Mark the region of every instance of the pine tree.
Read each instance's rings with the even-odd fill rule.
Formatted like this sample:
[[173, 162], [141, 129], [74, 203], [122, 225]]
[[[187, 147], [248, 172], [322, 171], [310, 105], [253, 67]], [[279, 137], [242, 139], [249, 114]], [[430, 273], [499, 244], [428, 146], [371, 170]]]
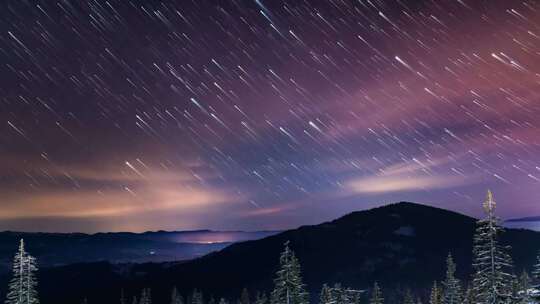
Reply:
[[191, 304], [204, 304], [203, 296], [201, 292], [196, 289], [194, 289], [191, 299]]
[[139, 300], [139, 304], [151, 304], [151, 290], [148, 288], [143, 288], [141, 292], [141, 295]]
[[510, 296], [513, 302], [511, 303], [516, 303], [516, 304], [521, 302], [521, 296], [520, 283], [518, 279], [514, 277], [511, 283], [511, 292]]
[[333, 302], [331, 290], [328, 286], [327, 284], [323, 284], [320, 294], [319, 304], [332, 304]]
[[338, 283], [334, 285], [335, 286], [331, 289], [332, 299], [332, 303], [341, 304], [358, 304], [360, 301], [360, 295], [361, 291], [343, 287]]
[[403, 300], [403, 304], [414, 304], [414, 298], [409, 288], [405, 292], [404, 298]]
[[478, 221], [474, 238], [473, 257], [473, 267], [475, 271], [473, 279], [473, 286], [477, 304], [499, 304], [512, 302], [511, 292], [512, 288], [511, 283], [514, 277], [511, 273], [512, 265], [512, 261], [510, 257], [507, 253], [508, 248], [499, 245], [498, 235], [503, 231], [499, 224], [500, 220], [495, 215], [495, 210], [496, 204], [493, 199], [492, 191], [488, 191], [487, 197], [483, 205], [486, 214], [486, 218]]
[[459, 280], [455, 276], [456, 266], [450, 253], [447, 258], [447, 269], [445, 281], [443, 283], [444, 288], [442, 300], [442, 304], [461, 304], [461, 288]]
[[331, 289], [331, 293], [332, 303], [339, 304], [348, 304], [348, 299], [344, 289], [342, 287], [340, 283], [336, 283]]
[[171, 294], [171, 299], [170, 304], [183, 304], [183, 300], [181, 295], [179, 293], [176, 287], [177, 286], [173, 287]]
[[5, 303], [8, 304], [38, 304], [39, 302], [37, 291], [37, 280], [35, 274], [38, 270], [35, 258], [28, 254], [25, 250], [24, 240], [21, 238], [18, 253], [14, 256], [13, 267], [13, 277], [9, 284], [7, 296]]
[[381, 289], [379, 287], [377, 282], [375, 282], [373, 287], [369, 304], [383, 304], [384, 302], [384, 300]]
[[257, 292], [255, 303], [256, 304], [268, 304], [268, 300], [266, 294]]
[[348, 288], [346, 291], [348, 300], [350, 304], [360, 304], [361, 296], [361, 295], [363, 291], [360, 290], [356, 290]]
[[533, 267], [532, 275], [534, 279], [540, 279], [540, 251], [537, 256], [537, 262]]
[[474, 287], [473, 289], [470, 283], [465, 293], [463, 301], [463, 304], [476, 304], [475, 300], [476, 298], [476, 296], [474, 292]]
[[520, 301], [518, 301], [522, 304], [526, 304], [531, 302], [530, 287], [531, 289], [531, 280], [527, 272], [523, 271], [520, 277], [519, 282], [519, 296], [518, 294]]
[[119, 299], [120, 304], [127, 304], [125, 297], [124, 291], [123, 287], [120, 292], [120, 301]]
[[300, 266], [298, 261], [294, 254], [290, 249], [286, 241], [284, 250], [280, 257], [280, 268], [276, 274], [276, 278], [274, 281], [274, 288], [271, 294], [271, 304], [308, 304], [308, 295], [302, 282]]
[[431, 290], [429, 302], [431, 304], [442, 304], [442, 293], [436, 281], [435, 280]]

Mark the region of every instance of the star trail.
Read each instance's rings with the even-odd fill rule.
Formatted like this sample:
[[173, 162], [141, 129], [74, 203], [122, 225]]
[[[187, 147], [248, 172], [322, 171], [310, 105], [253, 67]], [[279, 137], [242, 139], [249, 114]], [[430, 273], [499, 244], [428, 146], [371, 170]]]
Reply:
[[486, 189], [494, 190], [502, 217], [540, 215], [540, 5], [537, 1], [473, 0], [411, 1], [358, 0], [300, 1], [267, 0], [243, 1], [44, 1], [2, 1], [0, 15], [0, 229], [35, 231], [138, 231], [164, 229], [282, 229], [329, 220], [345, 213], [397, 201], [412, 200], [478, 216]]

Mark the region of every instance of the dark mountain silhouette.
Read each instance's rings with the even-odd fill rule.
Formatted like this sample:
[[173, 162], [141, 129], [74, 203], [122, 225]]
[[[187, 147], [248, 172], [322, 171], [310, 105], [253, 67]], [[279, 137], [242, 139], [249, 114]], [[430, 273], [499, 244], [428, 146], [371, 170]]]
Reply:
[[[237, 243], [203, 257], [183, 263], [162, 263], [131, 265], [112, 265], [108, 263], [81, 264], [42, 270], [40, 277], [43, 303], [77, 303], [87, 296], [89, 303], [118, 303], [121, 287], [130, 300], [143, 287], [151, 287], [155, 303], [167, 303], [171, 288], [175, 285], [186, 295], [194, 288], [199, 288], [207, 295], [237, 297], [244, 286], [250, 290], [270, 290], [284, 241], [289, 241], [300, 261], [305, 282], [312, 293], [318, 292], [322, 284], [340, 282], [344, 285], [359, 289], [368, 288], [376, 280], [385, 288], [397, 289], [406, 287], [415, 290], [430, 286], [433, 280], [443, 278], [447, 253], [452, 252], [458, 265], [458, 277], [466, 280], [470, 274], [472, 239], [476, 219], [449, 211], [417, 204], [403, 202], [366, 211], [354, 212], [333, 221], [287, 231], [259, 240]], [[540, 243], [540, 233], [524, 230], [508, 229], [502, 237], [502, 242], [513, 246], [511, 253], [516, 263], [518, 272], [533, 265]]]

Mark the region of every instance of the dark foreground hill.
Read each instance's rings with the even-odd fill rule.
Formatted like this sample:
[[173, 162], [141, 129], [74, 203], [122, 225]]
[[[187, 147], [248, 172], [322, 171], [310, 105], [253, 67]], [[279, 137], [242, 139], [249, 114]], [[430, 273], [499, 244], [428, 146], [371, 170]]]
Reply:
[[[114, 266], [107, 263], [83, 264], [43, 270], [40, 277], [41, 283], [42, 304], [76, 303], [87, 297], [89, 303], [118, 304], [121, 287], [129, 298], [139, 292], [141, 287], [151, 287], [154, 303], [167, 303], [171, 287], [175, 285], [186, 295], [194, 288], [200, 288], [206, 295], [236, 297], [244, 286], [252, 291], [257, 290], [268, 291], [271, 287], [279, 256], [285, 241], [289, 241], [301, 263], [305, 281], [310, 291], [317, 293], [323, 283], [340, 282], [344, 285], [359, 289], [369, 287], [375, 280], [387, 288], [410, 288], [414, 290], [429, 286], [433, 280], [442, 278], [445, 270], [445, 258], [451, 251], [458, 265], [458, 276], [465, 280], [470, 273], [472, 239], [476, 219], [449, 211], [411, 203], [399, 203], [366, 211], [354, 212], [336, 220], [318, 225], [301, 227], [259, 240], [236, 243], [218, 252], [184, 263], [170, 263]], [[503, 236], [503, 241], [513, 247], [512, 254], [519, 272], [534, 263], [535, 255], [540, 246], [540, 233], [524, 230], [509, 229]]]

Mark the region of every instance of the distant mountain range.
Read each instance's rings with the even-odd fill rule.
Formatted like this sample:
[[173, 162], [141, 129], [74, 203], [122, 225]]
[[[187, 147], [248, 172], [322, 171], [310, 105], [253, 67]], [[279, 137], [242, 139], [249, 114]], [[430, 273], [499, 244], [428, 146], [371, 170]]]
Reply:
[[19, 239], [24, 238], [28, 249], [38, 260], [42, 267], [57, 266], [76, 263], [106, 261], [113, 263], [133, 263], [156, 262], [187, 260], [195, 258], [223, 248], [235, 242], [258, 239], [277, 233], [270, 231], [252, 232], [199, 230], [197, 231], [163, 231], [139, 233], [98, 233], [94, 234], [74, 233], [34, 233], [12, 232], [0, 232], [0, 272], [6, 271], [17, 248]]
[[[346, 286], [360, 289], [367, 288], [377, 281], [385, 288], [396, 290], [407, 288], [416, 289], [429, 287], [435, 279], [440, 280], [444, 277], [446, 255], [451, 251], [458, 266], [457, 276], [466, 282], [471, 272], [471, 258], [472, 240], [476, 219], [454, 212], [412, 203], [403, 202], [365, 211], [354, 212], [333, 221], [287, 231], [261, 239], [235, 243], [221, 250], [187, 262], [132, 264], [114, 265], [106, 262], [79, 264], [43, 269], [40, 273], [42, 304], [80, 303], [85, 296], [89, 303], [112, 304], [118, 303], [121, 288], [129, 300], [134, 295], [138, 295], [142, 287], [151, 287], [155, 303], [167, 303], [171, 288], [176, 285], [184, 295], [189, 294], [193, 288], [200, 288], [206, 295], [232, 297], [237, 297], [244, 286], [251, 291], [269, 291], [278, 265], [279, 257], [284, 242], [290, 241], [290, 247], [296, 252], [301, 264], [305, 283], [315, 299], [322, 284], [339, 282]], [[530, 268], [540, 247], [540, 233], [519, 229], [508, 229], [502, 236], [502, 242], [512, 246], [511, 253], [516, 263], [516, 271]], [[0, 287], [4, 293], [6, 278], [0, 279]]]
[[527, 229], [535, 231], [540, 231], [540, 216], [532, 216], [530, 217], [516, 218], [507, 220], [504, 222], [504, 226], [508, 228], [521, 229]]
[[506, 220], [506, 222], [529, 222], [540, 221], [540, 216], [533, 216], [529, 217], [517, 218]]

